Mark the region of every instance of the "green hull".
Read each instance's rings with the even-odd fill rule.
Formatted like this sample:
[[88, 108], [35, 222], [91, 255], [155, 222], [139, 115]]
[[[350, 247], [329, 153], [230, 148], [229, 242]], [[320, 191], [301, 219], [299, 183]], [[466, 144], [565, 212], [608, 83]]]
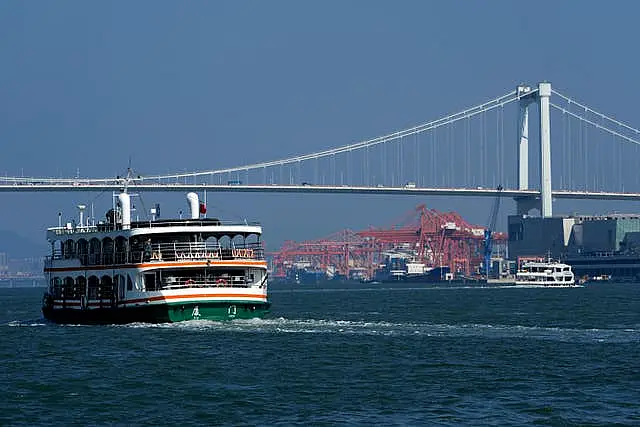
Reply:
[[45, 318], [55, 323], [76, 324], [122, 324], [139, 322], [144, 323], [160, 323], [177, 322], [189, 320], [211, 320], [220, 321], [238, 319], [260, 318], [267, 314], [271, 303], [203, 302], [190, 302], [188, 303], [172, 303], [132, 307], [103, 308], [84, 310], [65, 308], [59, 308], [43, 307], [42, 311]]

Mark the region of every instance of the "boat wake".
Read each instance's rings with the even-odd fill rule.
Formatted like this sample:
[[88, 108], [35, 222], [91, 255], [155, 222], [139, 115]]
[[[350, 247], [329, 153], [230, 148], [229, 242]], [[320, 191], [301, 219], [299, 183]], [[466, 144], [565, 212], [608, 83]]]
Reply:
[[48, 326], [49, 324], [48, 322], [44, 321], [41, 319], [33, 319], [29, 320], [22, 320], [20, 321], [16, 320], [7, 322], [2, 325], [3, 326], [14, 327], [37, 327]]
[[[489, 339], [523, 339], [566, 342], [595, 343], [640, 343], [640, 327], [602, 328], [593, 328], [587, 329], [516, 325], [463, 323], [457, 324], [406, 322], [398, 322], [326, 319], [291, 319], [281, 317], [268, 319], [240, 319], [229, 321], [196, 320], [173, 323], [137, 323], [100, 326], [110, 328], [132, 328], [195, 331], [282, 334], [334, 334], [364, 336], [378, 336], [401, 337], [413, 336], [434, 337], [473, 337]], [[0, 325], [8, 327], [48, 327], [65, 328], [82, 326], [93, 327], [85, 325], [58, 325], [39, 319], [12, 320]]]
[[625, 328], [621, 329], [585, 329], [515, 325], [465, 324], [399, 323], [380, 321], [371, 322], [365, 321], [318, 319], [289, 319], [282, 317], [271, 319], [256, 319], [225, 321], [221, 322], [204, 320], [159, 324], [138, 324], [119, 325], [113, 327], [172, 329], [194, 331], [210, 331], [277, 334], [340, 334], [344, 335], [404, 337], [411, 336], [438, 337], [473, 337], [491, 339], [525, 339], [549, 341], [593, 343], [640, 343], [640, 329]]

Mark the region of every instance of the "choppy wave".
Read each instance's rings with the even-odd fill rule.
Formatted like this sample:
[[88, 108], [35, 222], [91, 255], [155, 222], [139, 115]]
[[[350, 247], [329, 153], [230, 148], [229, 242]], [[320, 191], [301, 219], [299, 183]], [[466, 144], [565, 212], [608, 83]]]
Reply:
[[[587, 329], [556, 327], [494, 324], [463, 323], [458, 324], [406, 322], [366, 321], [331, 319], [292, 319], [281, 317], [272, 319], [242, 319], [227, 321], [198, 320], [173, 323], [152, 324], [148, 323], [136, 323], [106, 326], [117, 328], [169, 329], [193, 331], [217, 331], [276, 334], [281, 333], [338, 334], [346, 335], [395, 336], [462, 337], [474, 337], [490, 339], [530, 339], [554, 341], [587, 343], [591, 342], [620, 343], [640, 342], [640, 328], [629, 328], [611, 329], [593, 328]], [[6, 327], [96, 327], [84, 325], [56, 325], [37, 318], [27, 320], [16, 320], [5, 323]]]
[[411, 322], [403, 323], [380, 321], [371, 322], [365, 321], [318, 319], [290, 319], [282, 317], [273, 319], [256, 319], [225, 321], [221, 322], [204, 320], [159, 324], [147, 324], [139, 323], [116, 326], [127, 328], [142, 328], [181, 329], [195, 331], [224, 331], [258, 333], [293, 333], [387, 336], [474, 337], [490, 339], [529, 339], [584, 343], [595, 342], [617, 343], [640, 342], [640, 329], [627, 328], [621, 329], [583, 329], [516, 325], [415, 323]]
[[43, 319], [39, 310], [40, 292], [26, 290], [0, 296], [0, 333], [3, 339], [0, 349], [6, 379], [0, 386], [2, 396], [0, 425], [95, 424], [98, 419], [116, 424], [337, 425], [524, 425], [545, 424], [634, 425], [638, 420], [636, 349], [640, 343], [640, 293], [637, 285], [610, 285], [583, 289], [498, 291], [489, 287], [477, 292], [414, 288], [406, 295], [391, 289], [359, 290], [309, 290], [288, 294], [284, 291], [273, 297], [274, 311], [263, 319], [95, 326], [53, 324]]

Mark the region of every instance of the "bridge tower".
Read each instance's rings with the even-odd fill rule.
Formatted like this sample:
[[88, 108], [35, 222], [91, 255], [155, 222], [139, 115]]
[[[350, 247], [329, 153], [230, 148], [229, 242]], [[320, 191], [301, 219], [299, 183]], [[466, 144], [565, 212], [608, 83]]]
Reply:
[[518, 135], [519, 144], [518, 167], [518, 190], [528, 190], [528, 175], [529, 171], [528, 166], [528, 108], [531, 103], [535, 102], [535, 98], [533, 95], [529, 86], [521, 85], [516, 88], [516, 89], [519, 100], [519, 112]]
[[528, 114], [529, 105], [535, 102], [539, 104], [540, 124], [540, 186], [541, 196], [539, 200], [529, 197], [516, 198], [518, 215], [522, 215], [535, 208], [539, 209], [543, 218], [552, 216], [551, 170], [550, 125], [549, 99], [551, 94], [551, 84], [547, 82], [538, 84], [538, 89], [534, 91], [529, 86], [521, 85], [516, 88], [519, 104], [518, 138], [519, 142], [518, 167], [518, 189], [523, 190], [529, 189], [528, 179], [529, 175], [528, 144], [529, 125]]

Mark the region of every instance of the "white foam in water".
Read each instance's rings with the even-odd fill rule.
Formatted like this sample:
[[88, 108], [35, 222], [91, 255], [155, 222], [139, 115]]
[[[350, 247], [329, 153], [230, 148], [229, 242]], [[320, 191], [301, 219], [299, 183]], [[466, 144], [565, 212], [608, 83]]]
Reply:
[[292, 334], [298, 333], [385, 336], [410, 336], [453, 337], [480, 337], [488, 339], [507, 339], [511, 338], [544, 340], [568, 342], [640, 342], [640, 331], [636, 329], [581, 329], [516, 325], [462, 324], [403, 323], [361, 321], [332, 319], [289, 319], [281, 317], [272, 319], [242, 319], [227, 321], [198, 320], [174, 323], [154, 324], [145, 324], [141, 323], [116, 326], [118, 327], [175, 329], [192, 331], [237, 332], [245, 333]]
[[19, 321], [15, 320], [6, 323], [6, 326], [13, 327], [36, 327], [47, 326], [48, 324], [46, 323], [38, 322], [31, 320], [23, 321]]
[[[193, 331], [234, 332], [244, 333], [289, 334], [301, 333], [310, 334], [336, 334], [370, 336], [412, 336], [445, 337], [479, 337], [489, 339], [527, 339], [568, 342], [640, 342], [640, 328], [602, 329], [583, 329], [535, 326], [491, 324], [448, 324], [403, 322], [397, 323], [382, 321], [368, 321], [329, 319], [291, 319], [281, 317], [271, 319], [257, 318], [226, 321], [195, 320], [173, 323], [136, 323], [108, 326], [119, 328], [164, 329]], [[36, 320], [14, 320], [3, 324], [10, 327], [93, 327], [89, 325], [57, 325]]]

